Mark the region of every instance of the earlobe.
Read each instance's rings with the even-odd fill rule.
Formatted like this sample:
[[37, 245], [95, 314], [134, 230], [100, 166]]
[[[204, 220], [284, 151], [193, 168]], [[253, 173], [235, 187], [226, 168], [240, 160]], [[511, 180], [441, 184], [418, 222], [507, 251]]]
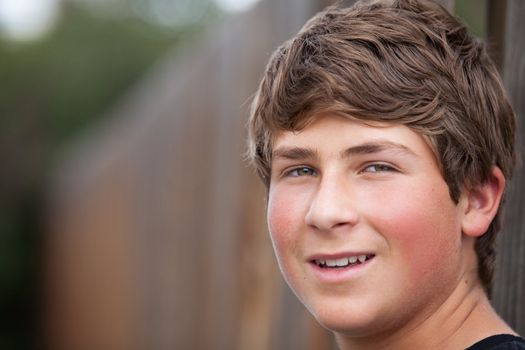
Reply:
[[466, 202], [462, 225], [462, 230], [465, 235], [473, 237], [478, 237], [483, 235], [488, 229], [498, 210], [505, 186], [505, 178], [499, 167], [493, 166], [490, 177], [488, 181], [467, 191], [464, 195]]

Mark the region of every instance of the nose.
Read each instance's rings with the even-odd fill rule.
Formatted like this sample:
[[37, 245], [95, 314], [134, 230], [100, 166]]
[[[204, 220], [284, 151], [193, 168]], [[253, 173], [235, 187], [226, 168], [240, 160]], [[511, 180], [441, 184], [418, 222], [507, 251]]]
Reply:
[[317, 189], [312, 198], [307, 212], [305, 218], [305, 223], [310, 226], [322, 231], [326, 231], [345, 226], [353, 226], [359, 221], [359, 216], [355, 206], [355, 196], [348, 182], [344, 177], [326, 176], [321, 180]]

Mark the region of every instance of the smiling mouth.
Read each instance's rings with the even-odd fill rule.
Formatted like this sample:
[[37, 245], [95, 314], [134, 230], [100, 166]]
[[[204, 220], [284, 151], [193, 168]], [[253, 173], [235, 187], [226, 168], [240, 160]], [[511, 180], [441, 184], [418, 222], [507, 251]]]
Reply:
[[364, 263], [375, 256], [371, 254], [369, 255], [360, 255], [345, 257], [337, 259], [317, 259], [313, 260], [313, 263], [322, 268], [334, 269], [340, 268], [344, 268], [350, 266], [359, 265]]

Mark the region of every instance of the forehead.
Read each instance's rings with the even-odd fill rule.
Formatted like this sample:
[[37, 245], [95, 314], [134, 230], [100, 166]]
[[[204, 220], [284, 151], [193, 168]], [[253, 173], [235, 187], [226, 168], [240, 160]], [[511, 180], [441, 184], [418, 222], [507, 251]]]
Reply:
[[323, 145], [327, 145], [336, 140], [345, 140], [350, 143], [358, 143], [378, 139], [389, 139], [409, 143], [427, 142], [425, 137], [404, 125], [391, 123], [363, 121], [352, 118], [343, 117], [335, 114], [324, 114], [314, 119], [303, 128], [299, 130], [280, 130], [276, 132], [273, 137], [272, 144], [274, 150], [281, 146], [292, 144], [296, 145], [313, 146], [314, 144]]
[[347, 155], [351, 154], [376, 153], [383, 151], [395, 151], [415, 155], [423, 159], [431, 161], [440, 167], [440, 163], [429, 138], [404, 125], [390, 123], [362, 121], [333, 114], [326, 114], [317, 118], [300, 130], [296, 131], [278, 131], [273, 138], [271, 154], [272, 161], [284, 154], [289, 155], [291, 150], [297, 154], [336, 154]]

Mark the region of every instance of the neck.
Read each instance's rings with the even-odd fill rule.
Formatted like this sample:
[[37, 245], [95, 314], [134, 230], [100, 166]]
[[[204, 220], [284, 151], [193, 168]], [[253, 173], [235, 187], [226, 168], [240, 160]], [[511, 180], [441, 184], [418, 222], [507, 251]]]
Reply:
[[491, 306], [489, 301], [475, 273], [461, 279], [454, 290], [440, 307], [427, 313], [431, 316], [410, 323], [383, 334], [359, 338], [351, 337], [340, 334], [335, 334], [341, 350], [380, 349], [388, 348], [394, 350], [412, 348], [437, 349], [463, 349], [486, 337], [497, 334], [506, 333], [515, 334], [510, 327], [501, 320]]

